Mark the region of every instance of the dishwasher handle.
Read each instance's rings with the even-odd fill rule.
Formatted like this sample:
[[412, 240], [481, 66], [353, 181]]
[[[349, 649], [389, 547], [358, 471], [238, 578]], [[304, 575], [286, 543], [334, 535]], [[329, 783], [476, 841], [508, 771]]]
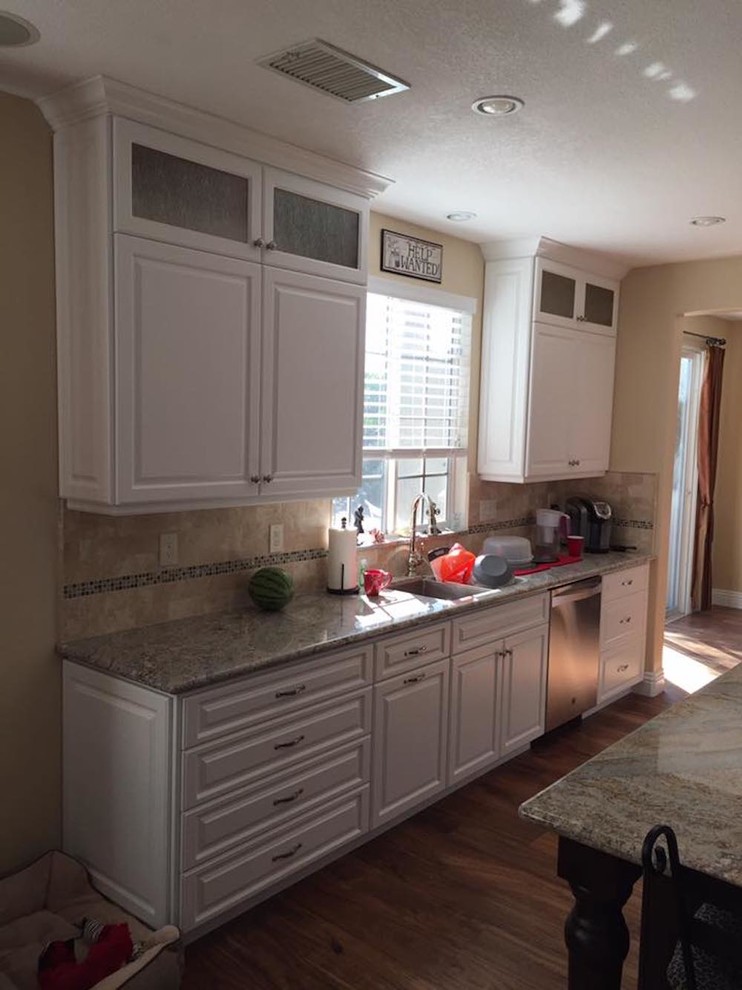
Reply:
[[575, 583], [556, 590], [552, 591], [551, 602], [552, 608], [572, 602], [584, 600], [601, 594], [602, 580], [599, 576], [598, 578], [591, 579]]

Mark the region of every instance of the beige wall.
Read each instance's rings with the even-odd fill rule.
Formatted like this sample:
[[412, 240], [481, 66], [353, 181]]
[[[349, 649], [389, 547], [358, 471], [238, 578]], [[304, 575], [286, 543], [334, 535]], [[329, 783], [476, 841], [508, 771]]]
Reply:
[[726, 338], [727, 342], [723, 379], [718, 464], [715, 497], [715, 538], [712, 564], [713, 588], [742, 593], [742, 387], [742, 324], [717, 320], [720, 325], [713, 335]]
[[54, 296], [51, 133], [38, 110], [31, 103], [0, 92], [0, 331], [2, 335], [2, 360], [0, 364], [0, 433], [3, 476], [0, 488], [1, 547], [0, 552], [0, 724], [0, 875], [59, 843], [60, 765], [60, 664], [54, 654], [57, 581], [56, 416], [54, 333]]
[[742, 256], [709, 261], [683, 263], [637, 269], [628, 274], [621, 287], [611, 460], [611, 470], [627, 472], [659, 472], [656, 536], [657, 560], [650, 589], [649, 648], [648, 670], [656, 670], [660, 667], [667, 573], [667, 556], [676, 422], [679, 361], [682, 338], [683, 315], [742, 309]]

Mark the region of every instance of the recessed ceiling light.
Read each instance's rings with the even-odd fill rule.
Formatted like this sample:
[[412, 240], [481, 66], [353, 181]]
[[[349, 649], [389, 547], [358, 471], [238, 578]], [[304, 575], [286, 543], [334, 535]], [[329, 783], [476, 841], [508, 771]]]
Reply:
[[524, 101], [517, 97], [504, 95], [497, 95], [479, 99], [472, 104], [472, 111], [489, 116], [504, 116], [514, 114], [524, 107]]
[[30, 45], [38, 41], [40, 37], [40, 33], [34, 25], [17, 15], [4, 11], [0, 11], [0, 47], [20, 47]]
[[455, 211], [447, 214], [447, 220], [459, 222], [468, 221], [476, 218], [477, 214], [470, 211]]
[[689, 224], [699, 227], [708, 227], [720, 224], [726, 222], [726, 218], [719, 216], [699, 216], [691, 219]]

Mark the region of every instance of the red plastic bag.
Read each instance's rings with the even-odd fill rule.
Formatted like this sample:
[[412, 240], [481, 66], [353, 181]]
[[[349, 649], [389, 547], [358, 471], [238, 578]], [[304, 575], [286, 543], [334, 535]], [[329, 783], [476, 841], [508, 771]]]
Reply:
[[461, 545], [457, 543], [451, 547], [450, 553], [439, 559], [440, 580], [456, 583], [466, 584], [470, 583], [476, 556]]

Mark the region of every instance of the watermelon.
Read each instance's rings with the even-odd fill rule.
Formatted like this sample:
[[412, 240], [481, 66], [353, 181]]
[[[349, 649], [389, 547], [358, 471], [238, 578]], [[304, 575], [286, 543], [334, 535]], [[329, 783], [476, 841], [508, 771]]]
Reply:
[[273, 611], [279, 610], [286, 606], [294, 594], [293, 580], [288, 573], [278, 567], [262, 567], [251, 577], [248, 587], [249, 594], [255, 604], [264, 610]]

